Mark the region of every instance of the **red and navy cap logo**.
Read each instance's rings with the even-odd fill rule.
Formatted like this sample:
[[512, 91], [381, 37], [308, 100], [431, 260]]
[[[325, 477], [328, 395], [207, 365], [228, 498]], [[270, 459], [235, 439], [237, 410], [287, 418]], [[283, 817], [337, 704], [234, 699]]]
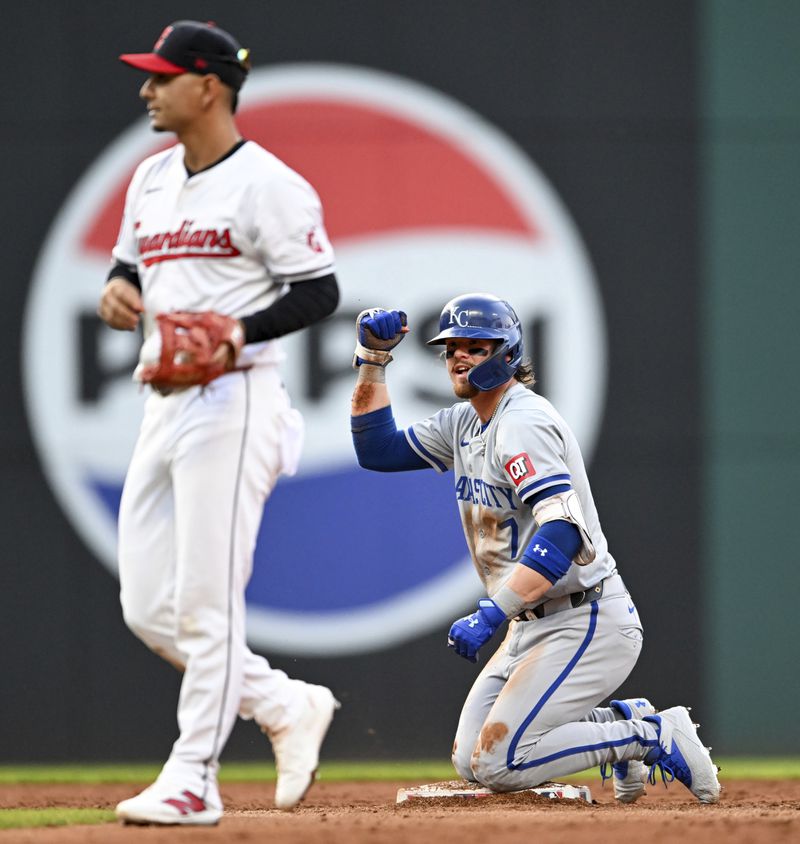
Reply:
[[171, 25], [168, 25], [162, 32], [155, 44], [153, 49], [157, 53], [173, 30], [175, 28]]

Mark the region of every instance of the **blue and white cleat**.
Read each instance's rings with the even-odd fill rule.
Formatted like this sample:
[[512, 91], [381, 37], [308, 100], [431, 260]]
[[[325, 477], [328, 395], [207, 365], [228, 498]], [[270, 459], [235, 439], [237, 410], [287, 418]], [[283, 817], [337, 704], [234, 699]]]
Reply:
[[[612, 772], [615, 799], [622, 803], [629, 804], [634, 802], [646, 793], [646, 785], [648, 777], [647, 767], [641, 762], [636, 760], [631, 760], [613, 764]], [[601, 774], [604, 780], [608, 778], [607, 769], [602, 765]]]
[[[615, 799], [622, 803], [631, 804], [646, 793], [646, 785], [648, 777], [648, 770], [642, 761], [630, 760], [616, 763], [612, 765], [612, 774], [608, 776], [606, 764], [601, 766], [601, 776], [603, 780], [613, 777]], [[611, 700], [609, 706], [619, 712], [626, 720], [642, 719], [646, 716], [655, 714], [657, 710], [653, 706], [646, 698], [634, 698], [633, 699]]]
[[700, 741], [687, 708], [678, 706], [647, 716], [643, 720], [653, 723], [658, 731], [659, 746], [649, 751], [644, 761], [650, 767], [648, 779], [651, 784], [655, 784], [657, 768], [665, 784], [675, 779], [681, 781], [702, 803], [715, 803], [719, 801], [721, 787], [717, 778], [718, 767], [711, 760], [709, 750]]

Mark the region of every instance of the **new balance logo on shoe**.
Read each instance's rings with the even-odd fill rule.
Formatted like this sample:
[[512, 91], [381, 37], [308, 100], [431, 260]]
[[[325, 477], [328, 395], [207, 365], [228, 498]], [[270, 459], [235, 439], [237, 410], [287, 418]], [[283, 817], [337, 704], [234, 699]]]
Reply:
[[187, 815], [193, 812], [199, 812], [204, 811], [206, 807], [204, 801], [189, 791], [185, 789], [182, 793], [184, 799], [178, 798], [165, 799], [164, 803], [172, 806], [180, 811], [181, 815]]
[[123, 801], [116, 806], [116, 813], [119, 820], [126, 824], [151, 825], [175, 825], [210, 826], [219, 823], [223, 813], [220, 799], [215, 785], [207, 784], [204, 792], [206, 799], [202, 799], [190, 790], [156, 782], [136, 796]]

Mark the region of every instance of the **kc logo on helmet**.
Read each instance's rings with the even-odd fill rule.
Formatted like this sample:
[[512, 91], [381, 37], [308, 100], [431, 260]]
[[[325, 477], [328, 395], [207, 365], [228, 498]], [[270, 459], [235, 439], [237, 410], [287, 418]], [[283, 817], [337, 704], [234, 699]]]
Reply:
[[454, 323], [460, 327], [467, 327], [469, 324], [469, 311], [466, 310], [458, 311], [454, 308], [451, 308], [450, 313], [450, 318], [449, 322], [452, 326]]
[[[316, 64], [254, 69], [243, 89], [236, 120], [244, 137], [257, 141], [308, 179], [322, 197], [326, 228], [335, 248], [342, 297], [338, 311], [323, 323], [282, 338], [285, 383], [306, 424], [306, 441], [297, 476], [280, 480], [266, 505], [248, 591], [248, 635], [253, 647], [300, 656], [339, 655], [385, 648], [445, 625], [481, 595], [448, 487], [433, 471], [378, 474], [357, 467], [351, 440], [348, 409], [355, 378], [351, 366], [357, 313], [370, 307], [400, 308], [408, 314], [410, 331], [396, 352], [389, 377], [395, 411], [404, 426], [455, 402], [443, 362], [425, 342], [436, 333], [443, 303], [467, 291], [485, 291], [511, 302], [520, 318], [540, 389], [569, 420], [588, 458], [598, 432], [605, 390], [605, 329], [598, 288], [578, 232], [552, 187], [521, 149], [478, 115], [432, 88], [370, 69]], [[108, 147], [80, 180], [48, 232], [35, 269], [24, 321], [25, 394], [31, 429], [48, 482], [76, 531], [104, 566], [116, 573], [116, 517], [124, 477], [141, 418], [144, 395], [131, 380], [141, 340], [136, 334], [109, 330], [95, 315], [131, 174], [141, 159], [175, 141], [152, 132], [144, 116]], [[516, 483], [534, 470], [519, 454], [509, 472]], [[316, 142], [318, 137], [345, 137], [344, 146]], [[368, 501], [370, 519], [355, 521]], [[387, 534], [404, 536], [401, 543], [385, 543]], [[131, 86], [131, 110], [136, 109], [136, 85]], [[463, 326], [468, 315], [460, 312], [452, 320]], [[381, 547], [380, 559], [364, 549]]]

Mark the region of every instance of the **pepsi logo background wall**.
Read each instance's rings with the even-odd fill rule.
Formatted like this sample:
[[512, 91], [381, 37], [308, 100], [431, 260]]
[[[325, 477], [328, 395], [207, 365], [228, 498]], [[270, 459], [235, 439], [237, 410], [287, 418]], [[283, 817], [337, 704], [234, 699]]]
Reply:
[[[326, 324], [286, 340], [286, 383], [308, 426], [300, 474], [281, 482], [266, 511], [249, 594], [251, 642], [277, 665], [300, 662], [303, 675], [331, 686], [345, 704], [327, 748], [337, 756], [448, 754], [457, 707], [473, 677], [444, 648], [447, 626], [477, 596], [454, 507], [441, 492], [454, 479], [415, 472], [392, 483], [357, 470], [348, 432], [353, 320], [361, 309], [377, 304], [407, 310], [413, 330], [391, 371], [401, 425], [452, 401], [441, 362], [424, 344], [444, 302], [465, 289], [488, 289], [516, 303], [542, 391], [555, 401], [578, 435], [604, 505], [603, 522], [632, 589], [656, 569], [680, 578], [683, 564], [651, 542], [647, 571], [641, 569], [642, 536], [662, 531], [652, 513], [667, 499], [689, 542], [697, 530], [692, 490], [694, 440], [684, 436], [678, 458], [661, 450], [651, 462], [637, 460], [670, 425], [686, 432], [694, 410], [694, 251], [669, 248], [694, 239], [696, 150], [690, 138], [668, 146], [645, 130], [652, 120], [693, 120], [692, 18], [685, 3], [662, 17], [634, 9], [625, 33], [603, 14], [568, 15], [547, 4], [500, 4], [487, 27], [488, 5], [451, 2], [361, 10], [354, 22], [329, 3], [270, 3], [267, 22], [244, 1], [197, 9], [250, 43], [253, 70], [241, 93], [240, 128], [306, 176], [322, 195], [342, 289], [340, 309]], [[10, 740], [9, 756], [108, 758], [111, 730], [134, 717], [150, 728], [113, 739], [118, 758], [155, 757], [173, 736], [174, 687], [147, 679], [163, 671], [121, 625], [115, 575], [115, 509], [144, 399], [130, 379], [139, 338], [105, 331], [94, 312], [129, 175], [137, 161], [170, 141], [149, 131], [137, 93], [137, 79], [115, 60], [132, 42], [146, 47], [164, 22], [162, 5], [145, 0], [135, 10], [116, 8], [98, 40], [81, 24], [81, 15], [60, 22], [67, 39], [19, 10], [11, 14], [22, 44], [36, 35], [65, 69], [57, 78], [34, 66], [23, 90], [9, 92], [21, 121], [9, 128], [13, 165], [6, 161], [4, 212], [15, 219], [18, 245], [10, 256], [19, 358], [6, 374], [15, 397], [3, 419], [9, 559], [4, 571], [3, 623], [6, 640], [20, 643], [8, 657], [6, 680], [25, 690], [23, 699], [2, 701], [5, 716], [22, 727]], [[659, 370], [657, 385], [641, 379], [662, 337], [663, 323], [687, 327], [675, 348], [674, 371]], [[56, 696], [73, 730], [41, 740], [39, 728]], [[676, 657], [654, 628], [648, 631], [648, 664]], [[627, 49], [602, 58], [603, 74], [595, 73], [600, 31]], [[253, 755], [253, 735], [242, 728], [229, 744], [229, 754]], [[658, 691], [660, 679], [645, 665], [632, 680]], [[132, 691], [146, 685], [156, 691], [144, 714]], [[559, 50], [556, 32], [569, 33], [570, 56]], [[680, 669], [696, 691], [696, 663]], [[647, 589], [638, 589], [643, 619], [647, 627]], [[425, 523], [411, 520], [425, 500]], [[646, 276], [649, 306], [638, 295]], [[649, 84], [627, 85], [632, 73]]]
[[[438, 480], [423, 472], [404, 477], [402, 495], [382, 493], [384, 479], [364, 475], [356, 466], [345, 412], [350, 392], [349, 356], [342, 353], [360, 307], [388, 297], [413, 316], [412, 342], [392, 369], [401, 409], [417, 418], [435, 411], [437, 390], [450, 404], [436, 353], [425, 347], [421, 329], [460, 286], [476, 290], [490, 278], [497, 294], [522, 303], [526, 326], [540, 326], [542, 358], [560, 364], [543, 373], [551, 396], [566, 405], [589, 455], [599, 432], [606, 382], [605, 324], [596, 281], [577, 230], [551, 186], [521, 150], [472, 111], [432, 89], [385, 72], [342, 65], [295, 64], [254, 72], [237, 120], [245, 135], [263, 144], [308, 177], [325, 196], [329, 230], [336, 241], [342, 296], [337, 318], [311, 331], [286, 337], [286, 379], [306, 421], [306, 447], [298, 478], [282, 483], [266, 507], [249, 595], [250, 634], [255, 646], [291, 655], [326, 656], [374, 650], [420, 636], [444, 623], [476, 594], [473, 572], [448, 506], [431, 504], [425, 522], [366, 566], [352, 563], [393, 524], [410, 525], [418, 501]], [[126, 185], [118, 177], [164, 141], [141, 120], [106, 151], [71, 194], [43, 245], [26, 310], [24, 373], [32, 427], [48, 478], [65, 512], [89, 546], [112, 572], [116, 570], [116, 514], [126, 465], [137, 431], [144, 396], [118, 361], [137, 358], [139, 336], [113, 333], [92, 318], [98, 283], [115, 236], [112, 213]], [[293, 144], [313, 124], [325, 126], [322, 141]], [[370, 501], [370, 519], [349, 530], [359, 501]], [[360, 179], [364, 159], [375, 158], [372, 181]], [[38, 342], [45, 326], [56, 326], [47, 348]], [[324, 141], [329, 135], [350, 137], [346, 148]], [[318, 553], [335, 536], [335, 545], [325, 556]], [[85, 373], [97, 373], [92, 387], [85, 383]], [[57, 317], [74, 312], [75, 324]], [[308, 516], [318, 498], [326, 503]]]

